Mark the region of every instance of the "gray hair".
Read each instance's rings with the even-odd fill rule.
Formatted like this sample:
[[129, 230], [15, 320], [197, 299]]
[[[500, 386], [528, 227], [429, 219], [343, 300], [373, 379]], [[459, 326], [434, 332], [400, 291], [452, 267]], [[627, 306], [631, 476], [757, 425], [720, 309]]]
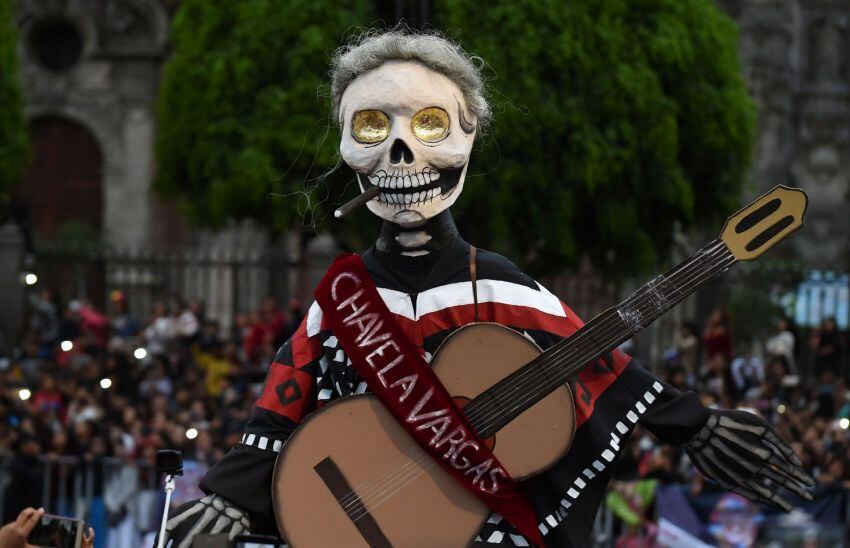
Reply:
[[480, 68], [482, 60], [466, 52], [461, 46], [435, 31], [424, 33], [405, 29], [384, 31], [365, 31], [349, 43], [339, 48], [332, 57], [330, 74], [334, 118], [339, 120], [339, 108], [342, 95], [350, 83], [360, 75], [391, 60], [407, 60], [419, 62], [431, 69], [446, 76], [459, 87], [471, 111], [478, 119], [479, 136], [491, 121], [492, 113], [485, 94], [484, 83]]

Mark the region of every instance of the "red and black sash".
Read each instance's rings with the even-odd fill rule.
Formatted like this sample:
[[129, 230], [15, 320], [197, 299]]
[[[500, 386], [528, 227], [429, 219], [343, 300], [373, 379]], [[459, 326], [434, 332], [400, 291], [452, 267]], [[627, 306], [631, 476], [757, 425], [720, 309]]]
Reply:
[[415, 441], [465, 488], [510, 522], [528, 539], [538, 546], [543, 545], [533, 510], [519, 484], [513, 480], [474, 430], [416, 347], [405, 334], [385, 305], [359, 256], [355, 255], [342, 255], [335, 260], [316, 290], [315, 297], [334, 334], [369, 388]]

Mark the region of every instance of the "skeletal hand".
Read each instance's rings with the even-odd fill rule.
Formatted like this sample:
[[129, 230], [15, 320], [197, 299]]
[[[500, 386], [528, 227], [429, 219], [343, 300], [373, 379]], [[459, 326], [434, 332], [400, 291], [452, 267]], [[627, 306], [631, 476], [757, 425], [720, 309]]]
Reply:
[[166, 537], [164, 545], [167, 545], [169, 539], [173, 540], [172, 548], [189, 548], [194, 537], [199, 534], [219, 534], [226, 533], [231, 541], [240, 533], [247, 533], [249, 528], [249, 521], [246, 513], [216, 494], [212, 494], [202, 498], [185, 504], [178, 508], [166, 524]]
[[812, 500], [811, 490], [815, 481], [801, 469], [802, 463], [771, 425], [753, 413], [739, 410], [712, 410], [706, 425], [689, 441], [685, 444], [685, 448], [693, 463], [703, 475], [719, 484], [723, 488], [752, 500], [786, 512], [791, 510], [790, 504], [778, 495], [779, 485], [806, 499]]

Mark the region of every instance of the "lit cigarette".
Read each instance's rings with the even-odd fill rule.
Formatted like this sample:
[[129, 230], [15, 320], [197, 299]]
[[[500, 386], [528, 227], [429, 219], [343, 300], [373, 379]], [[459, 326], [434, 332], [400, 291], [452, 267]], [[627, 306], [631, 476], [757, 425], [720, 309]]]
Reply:
[[335, 218], [340, 218], [360, 206], [375, 198], [379, 194], [380, 190], [378, 186], [373, 186], [364, 192], [351, 200], [339, 208], [335, 210], [334, 214]]

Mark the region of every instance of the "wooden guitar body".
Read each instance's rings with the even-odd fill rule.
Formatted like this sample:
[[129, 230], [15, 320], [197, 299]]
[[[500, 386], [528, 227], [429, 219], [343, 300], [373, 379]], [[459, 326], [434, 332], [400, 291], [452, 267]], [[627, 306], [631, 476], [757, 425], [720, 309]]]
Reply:
[[[340, 399], [309, 415], [285, 444], [276, 462], [272, 491], [278, 528], [289, 544], [296, 547], [367, 546], [464, 546], [471, 542], [490, 510], [425, 454], [374, 396], [360, 395]], [[440, 380], [461, 406], [537, 357], [541, 351], [534, 343], [514, 331], [495, 324], [472, 324], [460, 329], [450, 336], [435, 354], [432, 365]], [[495, 434], [493, 452], [514, 479], [524, 479], [551, 467], [568, 449], [576, 427], [572, 393], [565, 384], [536, 403]]]

